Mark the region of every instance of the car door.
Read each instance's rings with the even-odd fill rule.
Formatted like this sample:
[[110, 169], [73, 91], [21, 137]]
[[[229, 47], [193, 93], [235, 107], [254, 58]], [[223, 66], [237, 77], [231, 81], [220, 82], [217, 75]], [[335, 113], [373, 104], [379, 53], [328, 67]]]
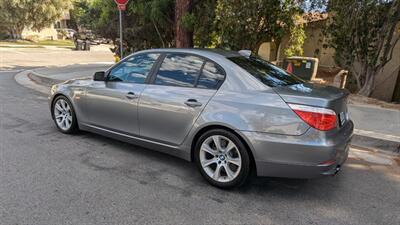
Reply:
[[88, 105], [87, 107], [89, 113], [88, 118], [89, 124], [99, 127], [131, 135], [139, 135], [138, 116], [138, 104], [139, 98], [146, 85], [147, 79], [153, 68], [160, 54], [141, 54], [132, 56], [123, 61], [111, 69], [108, 74], [105, 82], [97, 81], [87, 88], [86, 97]]
[[148, 85], [141, 95], [139, 106], [139, 115], [140, 135], [145, 138], [173, 145], [180, 145], [192, 127], [199, 115], [224, 79], [224, 71], [214, 63], [194, 55], [178, 53], [168, 53], [165, 56], [158, 70], [152, 79], [152, 83]]

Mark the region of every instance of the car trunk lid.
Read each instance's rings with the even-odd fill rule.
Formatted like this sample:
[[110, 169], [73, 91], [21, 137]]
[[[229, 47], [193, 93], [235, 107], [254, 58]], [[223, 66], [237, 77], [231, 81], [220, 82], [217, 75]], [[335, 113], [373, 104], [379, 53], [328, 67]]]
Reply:
[[303, 83], [286, 86], [279, 86], [273, 88], [281, 97], [286, 103], [291, 104], [295, 104], [318, 107], [325, 108], [333, 110], [336, 114], [339, 127], [341, 127], [348, 121], [347, 100], [349, 93], [348, 91], [341, 89], [335, 87], [309, 83]]

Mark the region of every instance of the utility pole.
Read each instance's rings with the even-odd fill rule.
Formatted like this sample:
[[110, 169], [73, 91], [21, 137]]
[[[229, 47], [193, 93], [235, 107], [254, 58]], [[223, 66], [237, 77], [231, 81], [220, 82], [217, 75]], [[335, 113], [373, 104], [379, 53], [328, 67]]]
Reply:
[[120, 56], [122, 57], [120, 57], [122, 60], [123, 56], [123, 37], [122, 22], [122, 11], [123, 10], [119, 9], [119, 25], [120, 41]]
[[125, 11], [126, 9], [126, 4], [127, 4], [129, 0], [114, 0], [116, 3], [118, 7], [119, 13], [119, 27], [120, 45], [120, 57], [122, 60], [123, 56], [123, 33], [122, 16], [122, 11]]

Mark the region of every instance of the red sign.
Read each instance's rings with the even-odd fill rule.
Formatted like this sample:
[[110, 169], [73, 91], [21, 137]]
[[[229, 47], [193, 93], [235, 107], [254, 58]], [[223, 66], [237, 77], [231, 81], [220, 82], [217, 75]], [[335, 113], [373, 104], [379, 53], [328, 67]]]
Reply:
[[127, 4], [129, 0], [114, 0], [118, 6], [118, 9], [121, 10], [126, 10], [126, 4]]
[[119, 5], [126, 5], [127, 4], [129, 0], [113, 0]]

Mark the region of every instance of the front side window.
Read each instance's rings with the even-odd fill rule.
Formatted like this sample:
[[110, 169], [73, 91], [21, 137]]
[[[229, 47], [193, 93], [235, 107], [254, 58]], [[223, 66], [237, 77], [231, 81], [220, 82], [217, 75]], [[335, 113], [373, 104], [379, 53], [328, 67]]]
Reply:
[[242, 56], [236, 57], [227, 58], [244, 69], [259, 80], [270, 87], [287, 86], [291, 85], [304, 83], [304, 81], [292, 74], [290, 74], [284, 70], [276, 66], [261, 59], [254, 57], [247, 58]]
[[155, 80], [155, 84], [162, 85], [172, 86], [189, 87], [194, 87], [195, 82], [200, 73], [201, 68], [204, 62], [204, 60], [196, 56], [185, 54], [179, 53], [174, 54], [167, 54], [159, 69]]
[[160, 54], [143, 54], [139, 55], [133, 56], [126, 60], [122, 62], [117, 66], [111, 70], [107, 80], [117, 82], [126, 82], [143, 84], [150, 72], [154, 64], [157, 60]]
[[213, 62], [206, 62], [204, 66], [196, 87], [210, 89], [217, 89], [223, 81], [225, 76], [223, 70]]

